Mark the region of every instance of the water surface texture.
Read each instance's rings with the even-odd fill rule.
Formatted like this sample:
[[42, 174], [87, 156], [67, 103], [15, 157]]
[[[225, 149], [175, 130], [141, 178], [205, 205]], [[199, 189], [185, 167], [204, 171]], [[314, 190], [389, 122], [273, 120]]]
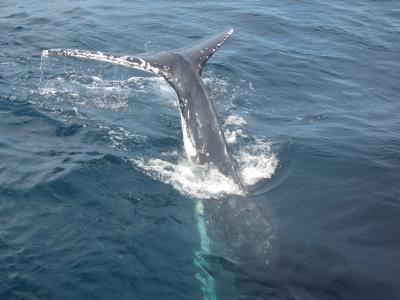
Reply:
[[235, 278], [236, 294], [224, 299], [361, 299], [400, 299], [400, 103], [400, 7], [398, 1], [217, 1], [19, 1], [1, 0], [0, 5], [0, 299], [205, 299], [215, 297], [204, 292], [204, 272], [195, 259], [198, 251], [209, 246], [196, 213], [197, 202], [228, 199], [239, 192], [231, 181], [212, 169], [191, 164], [185, 157], [176, 95], [163, 79], [135, 70], [93, 61], [61, 57], [40, 58], [43, 49], [60, 47], [98, 50], [119, 55], [130, 55], [176, 48], [231, 27], [236, 32], [205, 66], [203, 78], [209, 88], [231, 149], [237, 160], [249, 191], [249, 198], [257, 204], [268, 226], [268, 252], [265, 272], [242, 277], [240, 269], [208, 270], [220, 300], [232, 290], [218, 274], [228, 272]]

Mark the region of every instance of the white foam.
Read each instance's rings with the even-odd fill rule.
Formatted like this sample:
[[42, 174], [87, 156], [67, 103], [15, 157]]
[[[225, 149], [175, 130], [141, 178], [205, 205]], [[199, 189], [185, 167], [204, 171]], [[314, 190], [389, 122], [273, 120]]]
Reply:
[[248, 145], [239, 151], [239, 155], [236, 157], [245, 185], [253, 185], [263, 179], [267, 179], [271, 178], [275, 171], [279, 161], [276, 156], [271, 150], [270, 143], [266, 141], [260, 139], [256, 139], [254, 144]]
[[[241, 191], [231, 178], [227, 177], [222, 174], [214, 167], [206, 165], [199, 165], [185, 158], [177, 157], [177, 151], [169, 153], [163, 153], [164, 158], [138, 159], [131, 159], [132, 163], [147, 174], [156, 179], [171, 185], [180, 192], [184, 194], [199, 198], [219, 198], [226, 195], [240, 195]], [[250, 186], [255, 184], [261, 180], [271, 178], [278, 164], [278, 160], [275, 154], [271, 150], [270, 143], [261, 139], [256, 139], [253, 143], [243, 147], [235, 157], [238, 163], [242, 177], [246, 186]]]
[[[189, 137], [184, 134], [184, 145], [186, 155], [190, 159], [179, 157], [176, 151], [169, 153], [163, 153], [163, 158], [138, 159], [131, 160], [135, 166], [141, 169], [146, 173], [156, 179], [172, 185], [176, 189], [184, 194], [200, 198], [219, 198], [226, 195], [237, 194], [241, 193], [240, 188], [236, 185], [232, 179], [225, 176], [218, 171], [215, 167], [202, 165], [198, 165], [192, 158], [196, 156], [196, 149]], [[262, 138], [256, 138], [249, 142], [245, 145], [240, 147], [238, 153], [234, 156], [236, 160], [245, 185], [247, 187], [255, 184], [261, 180], [271, 178], [273, 175], [278, 164], [278, 160], [275, 154], [272, 152], [270, 143]], [[236, 114], [232, 114], [224, 122], [224, 131], [227, 142], [233, 144], [238, 142], [239, 138], [247, 137], [243, 132], [243, 128], [247, 123], [244, 118]], [[183, 134], [187, 129], [182, 120], [182, 126]]]
[[236, 126], [242, 126], [246, 124], [248, 124], [247, 123], [244, 118], [235, 114], [231, 114], [233, 115], [228, 116], [224, 123], [225, 126], [231, 125]]
[[44, 96], [49, 95], [53, 95], [57, 93], [58, 92], [57, 89], [53, 88], [41, 88], [38, 90], [39, 94], [40, 95]]
[[236, 143], [238, 138], [241, 137], [246, 137], [246, 136], [243, 132], [242, 127], [247, 123], [244, 118], [235, 114], [232, 114], [226, 119], [223, 126], [224, 130], [224, 132], [227, 143], [232, 144]]
[[238, 195], [242, 194], [240, 189], [231, 178], [225, 176], [219, 172], [216, 168], [205, 165], [197, 165], [186, 159], [181, 159], [174, 163], [165, 160], [159, 159], [142, 160], [132, 159], [133, 164], [143, 170], [149, 175], [156, 179], [169, 184], [182, 193], [191, 196], [204, 199], [217, 198], [230, 194], [234, 194]]
[[243, 130], [239, 129], [229, 130], [230, 129], [225, 129], [224, 132], [225, 137], [228, 144], [233, 144], [237, 143], [237, 139], [240, 137], [244, 137]]
[[99, 82], [103, 81], [103, 79], [97, 76], [91, 76], [90, 78], [94, 81]]

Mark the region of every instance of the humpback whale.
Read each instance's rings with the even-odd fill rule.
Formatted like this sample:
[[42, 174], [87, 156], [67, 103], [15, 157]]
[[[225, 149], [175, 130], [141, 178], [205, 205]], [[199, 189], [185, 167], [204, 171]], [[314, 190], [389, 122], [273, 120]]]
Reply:
[[44, 56], [53, 55], [60, 55], [91, 59], [117, 64], [138, 69], [162, 76], [174, 89], [178, 97], [182, 123], [183, 140], [187, 156], [198, 164], [207, 164], [215, 167], [223, 174], [229, 177], [244, 191], [245, 187], [237, 166], [230, 152], [223, 132], [207, 89], [201, 78], [203, 66], [216, 51], [233, 33], [233, 29], [228, 29], [219, 34], [183, 48], [158, 53], [151, 55], [129, 56], [118, 56], [85, 50], [67, 49], [51, 49], [42, 51]]
[[[263, 295], [252, 295], [255, 285], [264, 283], [254, 280], [260, 273], [264, 273], [268, 258], [271, 236], [271, 228], [262, 215], [256, 202], [247, 194], [241, 175], [229, 149], [223, 132], [207, 89], [201, 78], [203, 66], [216, 51], [233, 34], [233, 29], [228, 29], [210, 38], [206, 38], [191, 45], [173, 50], [152, 54], [145, 54], [137, 56], [118, 56], [94, 51], [71, 49], [49, 49], [43, 51], [43, 56], [54, 55], [70, 56], [107, 62], [142, 70], [161, 76], [172, 86], [178, 97], [181, 117], [184, 145], [188, 158], [199, 164], [207, 164], [216, 168], [224, 175], [231, 178], [236, 185], [241, 189], [244, 195], [218, 199], [200, 200], [196, 201], [196, 212], [200, 237], [201, 248], [197, 255], [196, 263], [202, 271], [200, 280], [203, 284], [203, 295], [204, 299], [214, 300], [221, 297], [228, 299], [263, 299]], [[213, 281], [218, 279], [218, 285]]]

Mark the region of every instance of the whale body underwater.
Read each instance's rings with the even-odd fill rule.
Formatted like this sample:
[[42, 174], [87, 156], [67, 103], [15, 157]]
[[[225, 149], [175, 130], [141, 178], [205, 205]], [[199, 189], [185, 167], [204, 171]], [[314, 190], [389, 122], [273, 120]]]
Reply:
[[[201, 270], [200, 278], [204, 299], [265, 299], [257, 286], [263, 286], [263, 281], [260, 276], [264, 277], [271, 250], [272, 229], [261, 213], [258, 205], [247, 192], [237, 165], [230, 151], [207, 89], [201, 78], [202, 68], [208, 60], [233, 33], [233, 29], [228, 29], [210, 38], [206, 38], [186, 47], [154, 54], [146, 54], [138, 56], [117, 56], [94, 51], [71, 49], [53, 49], [43, 50], [43, 56], [54, 55], [70, 56], [107, 62], [142, 70], [161, 76], [172, 86], [178, 97], [185, 151], [189, 159], [199, 164], [206, 164], [217, 168], [219, 172], [233, 180], [243, 193], [243, 195], [215, 199], [197, 200], [196, 211], [202, 249], [196, 253], [196, 261]], [[257, 295], [252, 295], [253, 291], [257, 291]]]

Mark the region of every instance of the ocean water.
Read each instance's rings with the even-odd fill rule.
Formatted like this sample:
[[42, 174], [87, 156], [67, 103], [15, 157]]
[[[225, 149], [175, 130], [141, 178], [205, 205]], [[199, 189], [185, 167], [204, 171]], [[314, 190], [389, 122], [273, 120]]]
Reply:
[[[400, 6], [398, 1], [229, 1], [83, 1], [20, 1], [0, 0], [0, 299], [375, 299], [400, 299]], [[207, 236], [207, 213], [203, 208], [230, 201], [239, 191], [232, 181], [209, 167], [196, 166], [185, 158], [180, 118], [175, 93], [162, 79], [139, 71], [99, 62], [63, 57], [41, 58], [42, 49], [66, 47], [128, 55], [177, 48], [230, 27], [236, 32], [205, 66], [203, 78], [210, 91], [218, 115], [249, 192], [246, 200], [255, 203], [266, 228], [261, 239], [251, 239], [252, 246], [268, 245], [262, 273], [230, 266], [237, 263], [219, 257], [214, 268], [202, 268], [198, 253], [219, 243]], [[242, 226], [232, 221], [227, 227]]]

